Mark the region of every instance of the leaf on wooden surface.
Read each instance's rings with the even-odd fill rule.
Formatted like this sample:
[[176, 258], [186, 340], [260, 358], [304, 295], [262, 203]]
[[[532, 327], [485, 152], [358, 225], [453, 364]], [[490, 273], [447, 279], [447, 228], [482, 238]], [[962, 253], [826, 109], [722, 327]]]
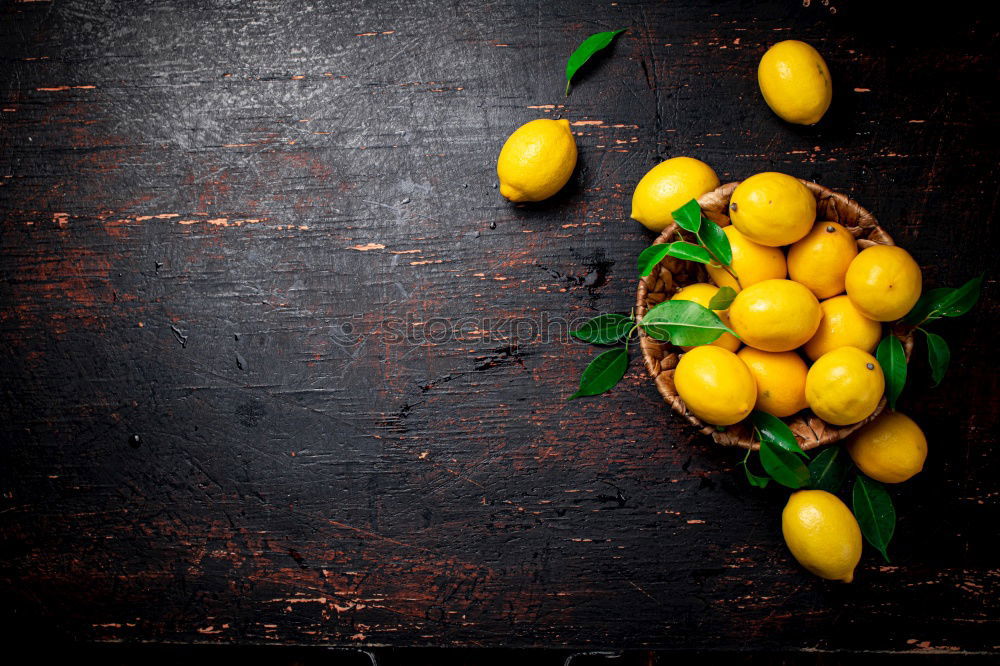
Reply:
[[935, 387], [939, 385], [943, 379], [946, 373], [950, 363], [950, 348], [946, 340], [939, 335], [924, 331], [926, 338], [928, 350], [928, 359], [932, 377]]
[[896, 522], [896, 516], [891, 496], [883, 485], [859, 473], [856, 476], [852, 496], [853, 510], [865, 539], [881, 553], [888, 563], [887, 548], [892, 538]]
[[841, 446], [828, 446], [818, 453], [808, 466], [810, 474], [810, 488], [822, 490], [835, 494], [839, 491], [851, 469], [853, 463]]
[[620, 314], [602, 314], [584, 323], [580, 328], [570, 332], [573, 336], [581, 340], [594, 344], [608, 345], [618, 342], [628, 334], [634, 324], [628, 317]]
[[608, 390], [617, 384], [625, 374], [628, 366], [628, 355], [627, 348], [623, 347], [605, 351], [593, 359], [581, 375], [579, 388], [569, 399], [600, 394]]
[[566, 63], [566, 83], [565, 96], [569, 95], [572, 78], [577, 72], [594, 54], [610, 45], [617, 35], [628, 29], [595, 33], [586, 38], [572, 53]]

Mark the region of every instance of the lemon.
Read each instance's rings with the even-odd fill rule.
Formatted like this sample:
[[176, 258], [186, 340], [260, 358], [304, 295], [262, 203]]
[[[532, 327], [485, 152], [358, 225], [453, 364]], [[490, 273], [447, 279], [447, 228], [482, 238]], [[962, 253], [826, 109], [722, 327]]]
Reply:
[[845, 279], [847, 294], [861, 313], [877, 321], [894, 321], [906, 315], [921, 296], [922, 276], [920, 268], [908, 252], [899, 246], [875, 245], [862, 250], [850, 264]]
[[806, 382], [806, 398], [811, 409], [818, 417], [831, 424], [841, 426], [859, 422], [871, 415], [879, 403], [885, 388], [883, 371], [874, 356], [854, 347], [840, 347], [825, 354], [815, 361], [808, 371]]
[[830, 298], [845, 291], [845, 277], [849, 266], [858, 253], [856, 241], [853, 235], [841, 225], [835, 222], [817, 222], [809, 233], [789, 248], [787, 260], [790, 278], [805, 285], [820, 299]]
[[817, 123], [829, 108], [832, 98], [832, 83], [830, 73], [822, 56], [809, 44], [796, 40], [788, 40], [772, 45], [761, 59], [758, 69], [758, 83], [767, 105], [782, 119], [795, 124], [810, 125]]
[[884, 413], [852, 435], [847, 443], [846, 448], [857, 466], [869, 477], [885, 483], [899, 483], [907, 480], [922, 470], [927, 454], [927, 440], [921, 429], [913, 420], [901, 413], [892, 411]]
[[882, 330], [881, 324], [862, 315], [847, 295], [840, 295], [820, 302], [822, 316], [820, 324], [815, 334], [803, 347], [807, 356], [814, 361], [826, 353], [842, 346], [855, 347], [869, 353], [873, 352], [881, 338]]
[[722, 229], [729, 239], [732, 250], [731, 268], [739, 278], [739, 283], [722, 267], [706, 266], [711, 279], [719, 286], [728, 286], [737, 291], [767, 279], [779, 279], [787, 276], [785, 256], [780, 249], [761, 245], [749, 240], [733, 226], [729, 225]]
[[732, 193], [729, 207], [732, 224], [750, 240], [763, 245], [774, 247], [792, 244], [804, 237], [812, 229], [816, 216], [816, 199], [803, 183], [789, 175], [773, 172], [762, 172], [754, 175], [741, 182]]
[[781, 418], [797, 413], [808, 406], [805, 396], [805, 384], [808, 368], [800, 356], [794, 352], [767, 352], [745, 346], [736, 355], [745, 362], [754, 377], [757, 388], [756, 408]]
[[[679, 290], [671, 299], [692, 301], [707, 308], [711, 300], [720, 288], [706, 283], [694, 283]], [[738, 349], [741, 343], [736, 337], [729, 333], [725, 333], [716, 340], [710, 344], [721, 347], [729, 351], [734, 352]], [[729, 319], [727, 310], [715, 310], [717, 314], [725, 325], [729, 327]], [[686, 351], [694, 347], [681, 347]]]
[[577, 162], [577, 148], [567, 120], [536, 119], [523, 125], [513, 132], [502, 147], [497, 164], [497, 173], [500, 183], [500, 194], [514, 202], [539, 201], [549, 198], [560, 190], [570, 178]]
[[822, 490], [801, 490], [791, 494], [782, 514], [782, 532], [787, 546], [797, 561], [810, 572], [824, 579], [851, 582], [860, 559], [862, 547], [862, 535], [856, 519], [850, 510], [837, 496]]
[[754, 284], [738, 293], [729, 308], [731, 327], [743, 342], [760, 350], [774, 352], [789, 351], [802, 345], [814, 335], [820, 323], [821, 311], [817, 299], [805, 286], [793, 281], [781, 279], [770, 279]]
[[720, 182], [715, 172], [705, 163], [691, 157], [675, 157], [660, 163], [644, 175], [635, 188], [632, 200], [631, 217], [653, 231], [659, 232], [673, 223], [672, 212], [680, 208], [691, 199], [695, 199], [719, 186]]
[[757, 390], [753, 377], [744, 362], [733, 353], [717, 346], [703, 345], [684, 353], [675, 369], [673, 380], [678, 394], [692, 413], [707, 423], [724, 426], [734, 424], [748, 416], [754, 407]]

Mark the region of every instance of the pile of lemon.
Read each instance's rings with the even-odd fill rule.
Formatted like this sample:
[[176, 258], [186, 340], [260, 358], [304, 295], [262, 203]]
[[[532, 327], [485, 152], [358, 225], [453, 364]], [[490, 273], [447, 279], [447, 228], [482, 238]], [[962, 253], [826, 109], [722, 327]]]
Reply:
[[[885, 391], [885, 376], [873, 352], [883, 335], [882, 325], [907, 315], [922, 293], [921, 269], [907, 251], [897, 246], [875, 245], [860, 250], [853, 233], [835, 221], [818, 219], [816, 198], [800, 180], [781, 173], [765, 172], [748, 177], [733, 190], [728, 212], [731, 223], [723, 228], [732, 249], [731, 265], [707, 265], [708, 282], [686, 285], [671, 297], [708, 307], [722, 286], [737, 292], [727, 309], [715, 312], [736, 335], [726, 333], [709, 345], [685, 348], [673, 375], [676, 390], [689, 409], [704, 422], [723, 427], [742, 421], [756, 408], [783, 419], [807, 409], [831, 425], [844, 426], [864, 421], [876, 410]], [[823, 578], [850, 581], [861, 554], [861, 533], [854, 515], [836, 495], [820, 490], [801, 490], [791, 495], [782, 517], [783, 534], [792, 553], [804, 567]], [[514, 202], [539, 202], [554, 195], [569, 181], [577, 161], [577, 148], [568, 120], [537, 119], [518, 128], [505, 143], [496, 163], [501, 195]], [[790, 39], [772, 46], [759, 62], [758, 81], [765, 101], [778, 116], [791, 123], [815, 124], [831, 106], [832, 86], [826, 63], [810, 45]], [[859, 469], [871, 478], [888, 483], [904, 482], [922, 469], [928, 448], [924, 434], [912, 420], [899, 412], [887, 412], [854, 434], [846, 447]], [[656, 233], [674, 223], [671, 212], [721, 185], [718, 176], [707, 164], [689, 157], [675, 157], [656, 166], [640, 180], [633, 194], [631, 216]]]

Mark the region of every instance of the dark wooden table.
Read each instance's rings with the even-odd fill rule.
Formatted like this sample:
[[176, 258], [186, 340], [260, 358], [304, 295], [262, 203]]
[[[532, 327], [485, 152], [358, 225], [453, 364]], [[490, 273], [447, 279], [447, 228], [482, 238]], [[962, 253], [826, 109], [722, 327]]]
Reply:
[[[51, 639], [329, 645], [520, 646], [810, 651], [1000, 653], [1000, 479], [996, 358], [997, 31], [984, 17], [846, 2], [373, 2], [38, 2], [0, 5], [0, 300], [0, 511], [2, 620], [7, 632], [42, 631]], [[635, 294], [635, 257], [652, 236], [627, 216], [632, 188], [647, 168], [674, 154], [701, 157], [727, 181], [777, 169], [843, 191], [866, 205], [922, 265], [927, 287], [953, 286], [988, 270], [983, 301], [968, 317], [941, 325], [956, 359], [944, 384], [932, 391], [923, 360], [916, 362], [902, 405], [928, 432], [931, 453], [924, 473], [894, 491], [900, 519], [888, 566], [867, 548], [853, 585], [830, 584], [808, 575], [789, 557], [778, 528], [785, 492], [751, 490], [736, 467], [740, 454], [717, 448], [668, 411], [635, 359], [625, 381], [604, 397], [566, 402], [594, 349], [567, 339], [566, 324], [603, 312], [629, 310]], [[495, 157], [506, 135], [527, 119], [569, 117], [581, 151], [578, 172], [564, 192], [544, 204], [512, 206], [496, 190]], [[756, 89], [756, 64], [769, 43], [804, 38], [825, 54], [836, 84], [833, 108], [817, 128], [790, 127], [771, 114]], [[586, 34], [626, 26], [630, 29], [563, 97], [564, 59]]]

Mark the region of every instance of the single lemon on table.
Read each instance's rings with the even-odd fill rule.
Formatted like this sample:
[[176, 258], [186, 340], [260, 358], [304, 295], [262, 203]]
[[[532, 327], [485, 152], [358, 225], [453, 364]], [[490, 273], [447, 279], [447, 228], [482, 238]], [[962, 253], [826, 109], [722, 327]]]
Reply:
[[805, 395], [805, 383], [808, 369], [802, 358], [796, 352], [767, 352], [745, 346], [736, 355], [745, 362], [754, 377], [757, 388], [756, 408], [780, 418], [790, 416], [808, 407]]
[[536, 119], [523, 125], [513, 132], [502, 147], [497, 164], [497, 173], [500, 183], [500, 193], [509, 200], [515, 202], [541, 201], [554, 195], [567, 183], [575, 167], [577, 159], [577, 147], [568, 120]]
[[758, 69], [758, 83], [767, 105], [782, 119], [795, 124], [810, 125], [817, 123], [829, 108], [832, 98], [832, 82], [829, 70], [822, 56], [809, 44], [796, 40], [788, 40], [772, 45], [761, 59]]
[[822, 316], [819, 327], [813, 336], [804, 346], [804, 351], [813, 362], [826, 353], [840, 347], [847, 346], [855, 347], [869, 353], [874, 351], [882, 335], [882, 328], [881, 324], [861, 314], [847, 295], [840, 295], [820, 302]]
[[860, 528], [852, 512], [837, 496], [822, 490], [801, 490], [791, 494], [782, 514], [782, 532], [787, 546], [797, 561], [810, 572], [824, 579], [851, 582], [861, 555], [862, 539]]
[[[684, 300], [691, 301], [708, 308], [711, 300], [718, 291], [719, 287], [705, 283], [695, 283], [684, 287], [674, 294], [671, 300]], [[709, 344], [721, 347], [729, 351], [734, 352], [738, 349], [741, 343], [736, 337], [729, 333], [724, 333], [718, 339]], [[726, 326], [730, 325], [727, 310], [714, 310]], [[686, 352], [694, 347], [681, 347]]]
[[754, 175], [741, 182], [732, 193], [729, 208], [731, 223], [750, 240], [763, 245], [774, 247], [792, 244], [804, 237], [812, 229], [816, 216], [816, 199], [804, 184], [792, 176], [775, 172], [762, 172]]
[[631, 217], [652, 231], [659, 232], [674, 222], [672, 212], [679, 209], [691, 199], [695, 199], [719, 186], [721, 181], [711, 167], [699, 160], [688, 157], [675, 157], [660, 163], [644, 175], [635, 188], [632, 200]]
[[728, 286], [737, 291], [764, 280], [785, 278], [787, 274], [785, 255], [779, 248], [764, 246], [750, 240], [730, 224], [722, 229], [729, 239], [732, 252], [731, 270], [739, 277], [739, 282], [722, 267], [706, 266], [711, 279], [719, 286]]
[[885, 384], [883, 372], [874, 356], [854, 347], [841, 347], [823, 355], [810, 367], [806, 381], [806, 398], [811, 409], [820, 418], [833, 425], [842, 426], [859, 422], [871, 415], [878, 405], [884, 392]]
[[754, 407], [757, 391], [753, 376], [743, 361], [731, 352], [717, 346], [703, 345], [684, 353], [675, 369], [673, 380], [678, 394], [691, 412], [706, 423], [725, 426], [737, 423], [748, 416]]
[[729, 308], [731, 327], [742, 341], [748, 345], [764, 351], [777, 352], [790, 351], [802, 345], [812, 337], [820, 324], [821, 312], [818, 300], [806, 287], [794, 281], [782, 279], [770, 279], [754, 284], [738, 293]]
[[852, 435], [848, 441], [846, 447], [853, 461], [864, 474], [878, 481], [886, 483], [899, 483], [907, 480], [922, 470], [928, 450], [926, 437], [918, 425], [910, 418], [899, 412], [891, 411], [882, 414], [871, 423], [864, 426]]
[[841, 225], [835, 222], [817, 222], [809, 233], [790, 247], [788, 251], [787, 263], [790, 278], [805, 285], [820, 299], [826, 299], [842, 293], [845, 289], [845, 277], [849, 266], [858, 253], [856, 241], [853, 235]]
[[845, 281], [847, 294], [861, 313], [877, 321], [894, 321], [906, 315], [913, 307], [921, 295], [922, 285], [921, 269], [909, 253], [901, 247], [886, 245], [875, 245], [862, 250], [851, 263], [846, 274]]

